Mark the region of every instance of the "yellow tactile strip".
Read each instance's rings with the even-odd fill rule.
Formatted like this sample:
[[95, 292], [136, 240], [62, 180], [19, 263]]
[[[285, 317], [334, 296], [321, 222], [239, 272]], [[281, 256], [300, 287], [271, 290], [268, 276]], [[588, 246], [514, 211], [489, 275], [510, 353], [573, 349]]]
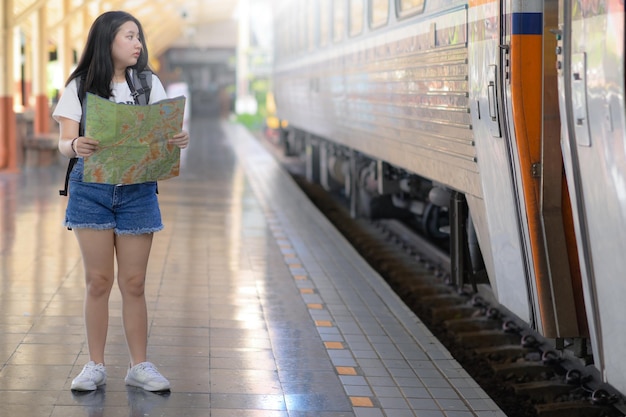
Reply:
[[354, 376], [358, 374], [356, 368], [347, 366], [336, 366], [335, 368], [338, 374], [341, 375], [350, 375]]
[[352, 403], [353, 407], [374, 407], [373, 400], [369, 397], [360, 397], [353, 396], [349, 397]]
[[328, 349], [345, 349], [345, 346], [340, 342], [333, 342], [327, 341], [329, 342], [324, 342], [325, 347]]
[[[274, 218], [274, 222], [270, 228], [276, 239], [280, 238], [279, 247], [283, 250], [283, 254], [286, 265], [290, 269], [293, 278], [301, 283], [304, 281], [309, 281], [308, 276], [302, 274], [303, 266], [300, 262], [296, 254], [292, 252], [293, 248], [289, 242], [278, 222]], [[364, 396], [348, 396], [351, 402], [353, 407], [362, 407], [371, 408], [375, 407], [373, 398]], [[336, 366], [335, 370], [339, 376], [358, 376], [358, 370], [354, 367], [348, 366]], [[343, 342], [326, 341], [324, 344], [327, 350], [336, 350], [347, 349]], [[316, 320], [314, 324], [318, 327], [330, 328], [335, 327], [331, 321], [327, 320]], [[306, 295], [315, 294], [316, 290], [311, 282], [309, 287], [299, 289], [301, 295]], [[307, 303], [307, 308], [311, 310], [323, 310], [325, 306], [321, 303]]]

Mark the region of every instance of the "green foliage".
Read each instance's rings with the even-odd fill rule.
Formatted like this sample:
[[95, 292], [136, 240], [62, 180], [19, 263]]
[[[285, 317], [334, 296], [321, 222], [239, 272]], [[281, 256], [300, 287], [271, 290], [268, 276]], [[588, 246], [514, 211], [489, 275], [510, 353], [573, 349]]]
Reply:
[[241, 114], [237, 115], [237, 122], [245, 126], [251, 130], [258, 130], [262, 129], [265, 120], [265, 116], [258, 112], [255, 114]]
[[250, 83], [250, 89], [258, 104], [258, 106], [256, 114], [241, 114], [237, 115], [237, 121], [251, 130], [261, 130], [264, 126], [266, 117], [268, 116], [266, 102], [269, 89], [269, 81], [266, 79], [253, 79]]

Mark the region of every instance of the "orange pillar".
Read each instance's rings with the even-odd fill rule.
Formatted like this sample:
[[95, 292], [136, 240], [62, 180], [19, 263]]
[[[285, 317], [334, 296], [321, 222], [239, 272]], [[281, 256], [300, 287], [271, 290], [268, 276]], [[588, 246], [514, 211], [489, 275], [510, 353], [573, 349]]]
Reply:
[[35, 107], [34, 128], [34, 133], [48, 133], [50, 128], [49, 108], [48, 99], [46, 95], [37, 95], [36, 100]]
[[17, 163], [16, 128], [16, 116], [13, 107], [13, 97], [0, 97], [0, 169], [11, 171], [18, 171]]
[[13, 52], [14, 33], [11, 20], [13, 15], [13, 4], [12, 0], [0, 1], [0, 32], [4, 33], [0, 40], [0, 169], [7, 171], [18, 171], [17, 165], [16, 122], [16, 117], [13, 106]]

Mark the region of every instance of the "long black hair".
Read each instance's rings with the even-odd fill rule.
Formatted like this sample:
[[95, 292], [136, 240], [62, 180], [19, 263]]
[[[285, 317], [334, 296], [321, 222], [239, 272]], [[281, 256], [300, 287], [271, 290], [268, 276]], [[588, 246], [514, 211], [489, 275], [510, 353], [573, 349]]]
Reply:
[[123, 11], [110, 11], [102, 14], [95, 20], [90, 29], [85, 47], [77, 66], [67, 79], [66, 86], [72, 80], [80, 77], [84, 80], [78, 93], [81, 98], [87, 91], [105, 98], [111, 97], [112, 93], [111, 83], [114, 73], [113, 59], [111, 52], [112, 44], [121, 26], [128, 21], [133, 21], [139, 28], [139, 37], [142, 47], [137, 63], [130, 68], [140, 72], [148, 67], [148, 52], [142, 25], [133, 15]]

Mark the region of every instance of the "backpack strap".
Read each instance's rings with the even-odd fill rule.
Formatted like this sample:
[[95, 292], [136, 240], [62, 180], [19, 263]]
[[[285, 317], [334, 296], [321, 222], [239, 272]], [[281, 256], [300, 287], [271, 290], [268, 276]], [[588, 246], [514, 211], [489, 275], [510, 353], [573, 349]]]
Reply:
[[149, 70], [145, 70], [140, 72], [133, 71], [134, 79], [132, 84], [136, 84], [137, 78], [139, 78], [139, 84], [142, 86], [137, 91], [140, 97], [144, 96], [145, 102], [140, 103], [145, 105], [149, 104], [150, 98], [152, 79], [152, 72]]
[[[152, 78], [152, 73], [150, 70], [146, 70], [139, 72], [132, 70], [132, 78], [128, 71], [126, 73], [126, 80], [136, 105], [146, 105], [149, 103], [150, 97]], [[137, 89], [136, 85], [141, 85], [141, 88]]]
[[[83, 75], [77, 78], [77, 91], [82, 110], [81, 119], [79, 123], [79, 136], [84, 136], [84, 127], [86, 119], [86, 104], [84, 98], [80, 93], [83, 84], [85, 76]], [[69, 159], [64, 182], [64, 188], [58, 191], [61, 196], [68, 196], [68, 188], [70, 175], [72, 170], [78, 159], [77, 157], [73, 157]]]
[[58, 191], [61, 196], [67, 196], [67, 193], [70, 175], [71, 172], [78, 159], [77, 157], [74, 157], [69, 160], [65, 178], [64, 183], [64, 189]]

